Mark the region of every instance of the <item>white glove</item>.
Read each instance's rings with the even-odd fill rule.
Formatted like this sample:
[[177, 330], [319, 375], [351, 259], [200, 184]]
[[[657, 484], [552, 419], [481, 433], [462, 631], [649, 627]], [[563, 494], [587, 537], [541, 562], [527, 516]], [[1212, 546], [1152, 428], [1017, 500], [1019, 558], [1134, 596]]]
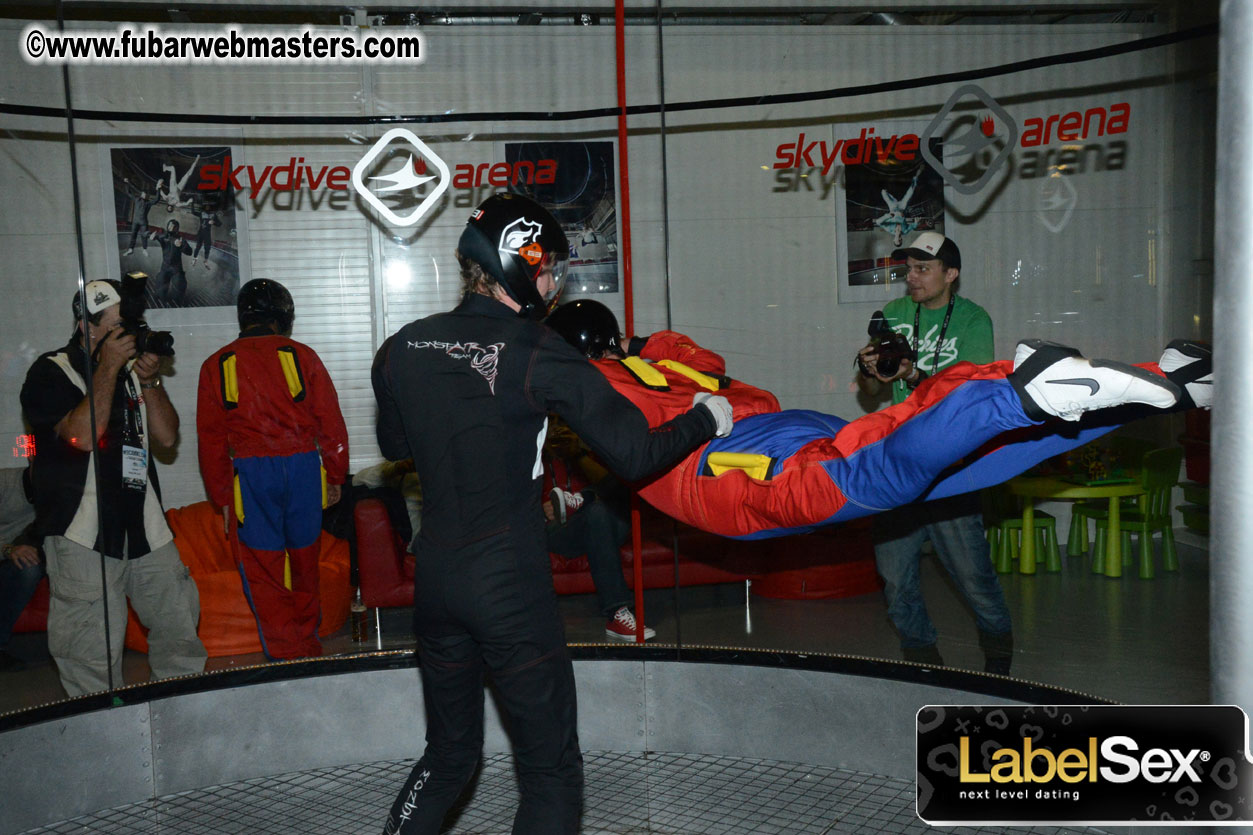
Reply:
[[699, 392], [694, 396], [693, 407], [700, 406], [706, 407], [714, 418], [716, 426], [715, 436], [720, 438], [730, 435], [733, 429], [732, 414], [732, 406], [725, 397], [704, 392]]

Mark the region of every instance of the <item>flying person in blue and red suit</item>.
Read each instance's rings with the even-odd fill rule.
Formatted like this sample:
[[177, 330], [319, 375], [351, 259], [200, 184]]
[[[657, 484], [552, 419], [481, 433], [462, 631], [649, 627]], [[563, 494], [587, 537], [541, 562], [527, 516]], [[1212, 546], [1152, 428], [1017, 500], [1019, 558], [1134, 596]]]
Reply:
[[810, 410], [782, 410], [772, 393], [726, 377], [724, 359], [672, 330], [625, 340], [611, 311], [597, 301], [579, 300], [559, 307], [546, 322], [589, 359], [655, 426], [690, 408], [695, 393], [724, 396], [733, 406], [733, 430], [704, 444], [661, 475], [638, 486], [641, 497], [669, 516], [707, 531], [732, 538], [758, 539], [811, 531], [921, 500], [938, 499], [998, 484], [1057, 454], [1082, 445], [1132, 419], [1167, 410], [1210, 406], [1211, 355], [1207, 345], [1181, 340], [1172, 342], [1158, 362], [1138, 366], [1083, 358], [1075, 349], [1039, 340], [1020, 341], [1013, 360], [981, 365], [961, 362], [923, 381], [907, 401], [851, 421]]

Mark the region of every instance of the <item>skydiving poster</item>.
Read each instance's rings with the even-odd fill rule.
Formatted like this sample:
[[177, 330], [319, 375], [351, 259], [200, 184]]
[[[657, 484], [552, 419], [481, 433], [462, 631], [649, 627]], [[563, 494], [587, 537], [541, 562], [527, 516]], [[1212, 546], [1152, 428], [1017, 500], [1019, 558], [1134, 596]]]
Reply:
[[526, 196], [547, 207], [562, 226], [570, 243], [570, 257], [566, 296], [608, 293], [617, 293], [619, 289], [616, 192], [614, 143], [610, 141], [584, 142], [553, 142], [505, 143], [505, 159], [515, 171], [521, 162], [524, 170], [529, 170], [528, 163], [534, 165], [537, 172], [553, 172], [553, 176], [518, 177], [509, 190]]
[[[884, 301], [899, 295], [906, 272], [904, 262], [892, 259], [892, 253], [923, 231], [944, 231], [943, 178], [923, 159], [917, 134], [905, 128], [888, 125], [860, 129], [857, 135], [845, 139], [844, 178], [846, 192], [842, 222], [846, 232], [846, 273], [842, 278], [839, 295], [841, 302]], [[932, 139], [931, 146], [938, 157], [941, 147], [940, 140]]]
[[111, 259], [116, 252], [117, 275], [138, 271], [148, 274], [147, 295], [149, 309], [233, 306], [246, 268], [241, 263], [241, 215], [236, 213], [234, 187], [206, 192], [198, 188], [204, 166], [223, 163], [233, 154], [230, 146], [198, 147], [115, 147], [108, 149], [116, 249], [110, 252]]

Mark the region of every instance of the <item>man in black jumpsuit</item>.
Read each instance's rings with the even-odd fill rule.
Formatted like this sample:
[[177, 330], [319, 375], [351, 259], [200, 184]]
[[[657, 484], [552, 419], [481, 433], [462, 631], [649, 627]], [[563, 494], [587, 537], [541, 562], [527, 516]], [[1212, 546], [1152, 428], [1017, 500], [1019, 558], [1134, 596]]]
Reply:
[[148, 215], [151, 208], [159, 201], [159, 197], [155, 195], [150, 197], [145, 190], [133, 186], [128, 179], [123, 179], [127, 193], [131, 198], [131, 213], [130, 236], [127, 250], [123, 252], [124, 256], [131, 254], [138, 239], [142, 235], [143, 249], [147, 249], [150, 232], [148, 224]]
[[187, 282], [182, 259], [183, 254], [192, 254], [192, 249], [180, 233], [180, 223], [176, 220], [168, 220], [164, 232], [158, 234], [155, 239], [162, 249], [163, 262], [154, 282], [153, 289], [154, 296], [170, 306], [183, 303], [186, 296]]
[[540, 456], [549, 411], [559, 414], [605, 463], [627, 480], [639, 479], [674, 462], [706, 439], [730, 432], [730, 405], [716, 396], [657, 429], [556, 333], [536, 322], [559, 294], [569, 247], [557, 221], [541, 206], [517, 195], [495, 195], [474, 211], [457, 247], [465, 294], [457, 309], [410, 323], [383, 343], [371, 375], [379, 407], [378, 436], [381, 452], [392, 461], [412, 457], [423, 487], [423, 520], [415, 545], [415, 622], [427, 719], [426, 750], [397, 797], [383, 831], [388, 835], [438, 832], [445, 814], [477, 769], [483, 738], [484, 674], [490, 670], [512, 736], [521, 792], [513, 833], [574, 833], [580, 817], [583, 775], [576, 729], [575, 683], [553, 589], [541, 505], [542, 467]]

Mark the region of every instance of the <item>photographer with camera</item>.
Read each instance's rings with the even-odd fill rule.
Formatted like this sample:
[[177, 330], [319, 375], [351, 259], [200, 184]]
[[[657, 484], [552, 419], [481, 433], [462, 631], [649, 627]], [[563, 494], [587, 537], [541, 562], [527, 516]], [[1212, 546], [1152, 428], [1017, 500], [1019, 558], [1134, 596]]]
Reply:
[[149, 665], [155, 679], [202, 672], [207, 654], [195, 631], [200, 612], [198, 591], [180, 558], [163, 512], [151, 446], [170, 448], [177, 442], [179, 419], [160, 381], [160, 358], [147, 343], [168, 341], [169, 335], [148, 330], [143, 323], [143, 275], [129, 277], [127, 292], [120, 281], [104, 280], [87, 282], [85, 300], [76, 293], [72, 305], [77, 328], [67, 345], [38, 357], [29, 370], [20, 397], [34, 434], [38, 453], [32, 465], [37, 530], [43, 542], [52, 597], [48, 618], [48, 643], [66, 691], [72, 696], [122, 686], [122, 657], [128, 599], [142, 623], [149, 628]]
[[[929, 538], [937, 555], [974, 612], [987, 671], [1007, 675], [1012, 658], [1011, 620], [1002, 589], [991, 562], [978, 493], [968, 493], [937, 501], [912, 505], [877, 516], [874, 529], [876, 565], [884, 581], [889, 614], [900, 636], [903, 655], [907, 661], [942, 665], [936, 630], [926, 610], [921, 590], [920, 565], [922, 544]], [[868, 330], [872, 340], [856, 356], [858, 387], [868, 397], [880, 397], [889, 387], [893, 404], [903, 403], [926, 377], [961, 361], [983, 364], [994, 360], [992, 320], [982, 307], [956, 293], [962, 262], [957, 244], [938, 232], [924, 232], [892, 256], [907, 260], [906, 296], [893, 300], [873, 316]]]

